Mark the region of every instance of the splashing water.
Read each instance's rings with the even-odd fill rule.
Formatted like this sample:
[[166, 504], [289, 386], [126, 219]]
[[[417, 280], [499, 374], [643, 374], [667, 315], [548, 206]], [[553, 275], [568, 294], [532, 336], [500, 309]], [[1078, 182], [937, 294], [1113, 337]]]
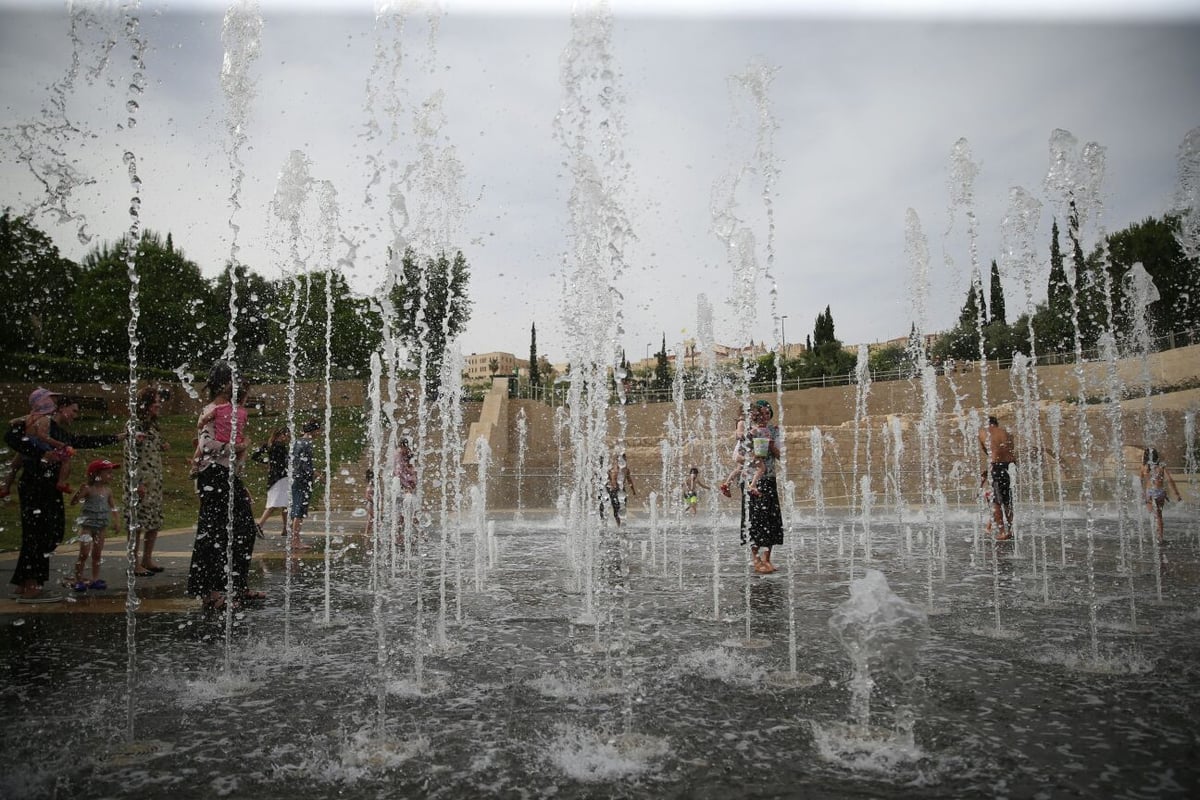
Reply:
[[[139, 300], [138, 246], [141, 234], [140, 201], [141, 180], [138, 174], [137, 159], [133, 151], [126, 151], [124, 157], [132, 193], [129, 206], [130, 225], [128, 230], [125, 263], [130, 286], [128, 294], [129, 318], [127, 325], [129, 370], [127, 388], [127, 406], [129, 411], [125, 427], [125, 496], [128, 500], [126, 562], [126, 626], [127, 660], [126, 682], [127, 688], [126, 733], [127, 741], [133, 741], [136, 710], [137, 680], [137, 623], [135, 613], [140, 604], [136, 584], [138, 534], [140, 530], [138, 487], [138, 421], [136, 412], [138, 390]], [[126, 19], [126, 37], [132, 53], [131, 61], [133, 72], [128, 85], [129, 93], [127, 127], [132, 128], [136, 121], [137, 102], [132, 97], [141, 96], [145, 83], [143, 58], [147, 44], [139, 34], [139, 18], [130, 13]]]
[[[926, 634], [927, 616], [920, 607], [900, 598], [892, 592], [882, 571], [867, 569], [864, 576], [850, 582], [850, 597], [835, 609], [829, 620], [830, 628], [849, 656], [852, 665], [850, 716], [851, 722], [866, 731], [871, 723], [871, 695], [877, 684], [872, 675], [891, 675], [899, 679], [906, 693], [912, 691], [919, 679], [916, 669], [919, 650]], [[911, 709], [897, 709], [895, 726], [911, 740], [913, 720]]]
[[[853, 475], [860, 475], [859, 464], [860, 433], [869, 420], [868, 401], [871, 389], [871, 379], [867, 346], [863, 344], [859, 346], [856, 367], [856, 399], [854, 416], [852, 470]], [[863, 488], [863, 494], [859, 494], [859, 482], [853, 484], [852, 510], [857, 513], [863, 533], [864, 551], [864, 563], [869, 563], [871, 559], [870, 518], [870, 509], [865, 493], [870, 483], [871, 455], [871, 432], [867, 426], [864, 460], [867, 472], [860, 478]], [[853, 577], [853, 567], [851, 567], [851, 577]]]
[[1077, 140], [1070, 132], [1057, 128], [1052, 134], [1050, 142], [1050, 165], [1045, 180], [1047, 191], [1057, 199], [1064, 218], [1068, 220], [1068, 234], [1074, 250], [1074, 258], [1068, 260], [1067, 278], [1070, 288], [1071, 318], [1074, 342], [1074, 357], [1077, 392], [1077, 431], [1083, 475], [1080, 492], [1085, 508], [1085, 531], [1087, 542], [1089, 630], [1091, 655], [1096, 658], [1099, 652], [1097, 624], [1098, 603], [1095, 584], [1095, 518], [1094, 485], [1097, 464], [1092, 455], [1094, 440], [1087, 416], [1087, 377], [1084, 369], [1083, 343], [1080, 313], [1081, 296], [1088, 287], [1075, 264], [1082, 266], [1082, 233], [1099, 205], [1100, 151], [1097, 145], [1089, 144], [1077, 155]]
[[527, 416], [524, 408], [519, 408], [517, 415], [516, 424], [517, 446], [516, 477], [517, 509], [516, 513], [518, 519], [522, 518], [524, 509], [523, 488], [525, 463], [528, 444], [528, 429]]
[[[1178, 182], [1175, 205], [1180, 214], [1180, 229], [1177, 235], [1183, 254], [1194, 262], [1200, 258], [1200, 127], [1195, 127], [1188, 132], [1180, 144], [1178, 154]], [[1199, 297], [1187, 297], [1189, 304], [1193, 306], [1200, 301]], [[1195, 279], [1187, 284], [1193, 287], [1198, 285]]]
[[[956, 210], [961, 209], [966, 219], [966, 231], [969, 259], [969, 279], [971, 295], [975, 298], [975, 335], [978, 342], [978, 366], [980, 374], [980, 401], [983, 408], [988, 408], [987, 384], [988, 357], [984, 335], [984, 329], [988, 319], [978, 252], [978, 237], [977, 222], [974, 204], [974, 182], [979, 173], [979, 166], [972, 161], [969, 143], [965, 138], [961, 138], [955, 143], [951, 156], [951, 166], [949, 182], [949, 192], [951, 200], [949, 233], [952, 228]], [[952, 262], [950, 255], [946, 254], [947, 260]]]
[[[1026, 376], [1022, 380], [1021, 402], [1026, 418], [1030, 420], [1027, 452], [1045, 452], [1041, 416], [1038, 412], [1041, 395], [1037, 371], [1031, 367], [1037, 363], [1038, 345], [1033, 323], [1037, 307], [1033, 287], [1041, 268], [1035, 243], [1043, 205], [1025, 189], [1018, 186], [1009, 190], [1009, 206], [1001, 225], [1002, 231], [1001, 274], [1017, 274], [1023, 289], [1029, 348]], [[1045, 489], [1044, 460], [1040, 458], [1022, 459], [1022, 466], [1027, 484], [1037, 491], [1035, 507], [1037, 531], [1045, 535]], [[1051, 450], [1052, 457], [1057, 458], [1058, 450]]]

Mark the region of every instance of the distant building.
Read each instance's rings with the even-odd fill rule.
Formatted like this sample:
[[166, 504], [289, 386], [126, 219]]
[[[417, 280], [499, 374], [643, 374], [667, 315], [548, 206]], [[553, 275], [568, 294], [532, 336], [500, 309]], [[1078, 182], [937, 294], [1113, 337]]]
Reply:
[[[877, 342], [868, 344], [868, 353], [873, 354], [879, 350], [891, 347], [898, 347], [906, 350], [909, 345], [909, 336], [904, 336], [881, 342]], [[930, 351], [941, 337], [942, 333], [928, 333], [923, 336], [925, 343], [926, 350]]]
[[528, 374], [528, 360], [517, 359], [513, 354], [504, 352], [492, 352], [481, 354], [471, 354], [465, 357], [463, 375], [466, 380], [475, 382], [488, 380], [494, 375]]

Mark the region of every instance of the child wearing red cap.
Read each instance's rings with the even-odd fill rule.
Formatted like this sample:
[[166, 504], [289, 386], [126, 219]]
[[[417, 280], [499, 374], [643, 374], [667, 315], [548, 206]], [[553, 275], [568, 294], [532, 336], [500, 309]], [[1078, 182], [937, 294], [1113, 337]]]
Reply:
[[[119, 465], [106, 459], [96, 459], [87, 466], [87, 481], [81, 485], [72, 498], [72, 504], [83, 502], [83, 506], [78, 520], [80, 551], [75, 567], [75, 591], [82, 592], [88, 589], [107, 590], [106, 582], [99, 577], [101, 559], [106, 530], [111, 517], [114, 533], [119, 533], [119, 521], [118, 510], [114, 502], [110, 483], [111, 473]], [[83, 568], [90, 556], [92, 580], [86, 583], [83, 579]]]

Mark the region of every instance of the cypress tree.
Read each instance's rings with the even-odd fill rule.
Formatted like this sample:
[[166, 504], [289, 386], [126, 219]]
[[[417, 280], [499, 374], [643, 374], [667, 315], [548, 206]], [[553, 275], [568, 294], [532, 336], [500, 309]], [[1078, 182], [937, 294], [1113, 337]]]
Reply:
[[819, 349], [823, 345], [835, 341], [835, 336], [834, 325], [831, 313], [830, 306], [827, 306], [824, 312], [820, 313], [816, 319], [812, 338], [815, 347]]
[[538, 360], [536, 333], [536, 324], [531, 324], [531, 337], [529, 367], [529, 381], [532, 386], [539, 386], [541, 382]]
[[998, 322], [1002, 324], [1007, 324], [1004, 297], [997, 263], [994, 258], [991, 263], [990, 292], [989, 296], [990, 322]]
[[1052, 313], [1058, 313], [1069, 312], [1069, 293], [1070, 289], [1066, 279], [1063, 256], [1059, 239], [1059, 231], [1056, 219], [1052, 225], [1052, 238], [1050, 248], [1050, 270], [1047, 287], [1047, 305]]
[[959, 323], [961, 327], [974, 331], [981, 313], [979, 295], [977, 291], [976, 282], [972, 280], [964, 305], [960, 312]]

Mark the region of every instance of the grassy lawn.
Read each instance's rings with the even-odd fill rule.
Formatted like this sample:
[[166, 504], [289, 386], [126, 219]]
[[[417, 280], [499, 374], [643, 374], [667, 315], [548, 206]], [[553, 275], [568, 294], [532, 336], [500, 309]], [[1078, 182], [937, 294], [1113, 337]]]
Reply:
[[[170, 448], [164, 453], [164, 529], [195, 526], [198, 507], [193, 483], [188, 474], [195, 432], [195, 415], [178, 415], [160, 418], [160, 428]], [[364, 425], [362, 412], [357, 409], [334, 409], [331, 422], [332, 463], [335, 471], [340, 463], [358, 461], [363, 448]], [[20, 542], [20, 525], [17, 492], [14, 484], [12, 496], [0, 502], [0, 551], [17, 550]], [[85, 478], [86, 463], [101, 456], [119, 462], [125, 454], [121, 445], [97, 450], [80, 451], [72, 464], [71, 485], [76, 487]], [[266, 492], [267, 468], [250, 461], [246, 468], [245, 481], [253, 497], [256, 516], [260, 513]], [[73, 430], [80, 434], [114, 432], [123, 429], [124, 418], [82, 416], [73, 424]], [[249, 423], [251, 450], [264, 442], [273, 428], [287, 423], [283, 415], [251, 416]], [[72, 537], [71, 531], [80, 507], [67, 505], [67, 539]], [[317, 464], [323, 464], [322, 436], [317, 438]], [[116, 490], [118, 504], [123, 504], [123, 487]], [[5, 447], [4, 470], [12, 454]], [[317, 509], [321, 495], [314, 495], [312, 507]]]

